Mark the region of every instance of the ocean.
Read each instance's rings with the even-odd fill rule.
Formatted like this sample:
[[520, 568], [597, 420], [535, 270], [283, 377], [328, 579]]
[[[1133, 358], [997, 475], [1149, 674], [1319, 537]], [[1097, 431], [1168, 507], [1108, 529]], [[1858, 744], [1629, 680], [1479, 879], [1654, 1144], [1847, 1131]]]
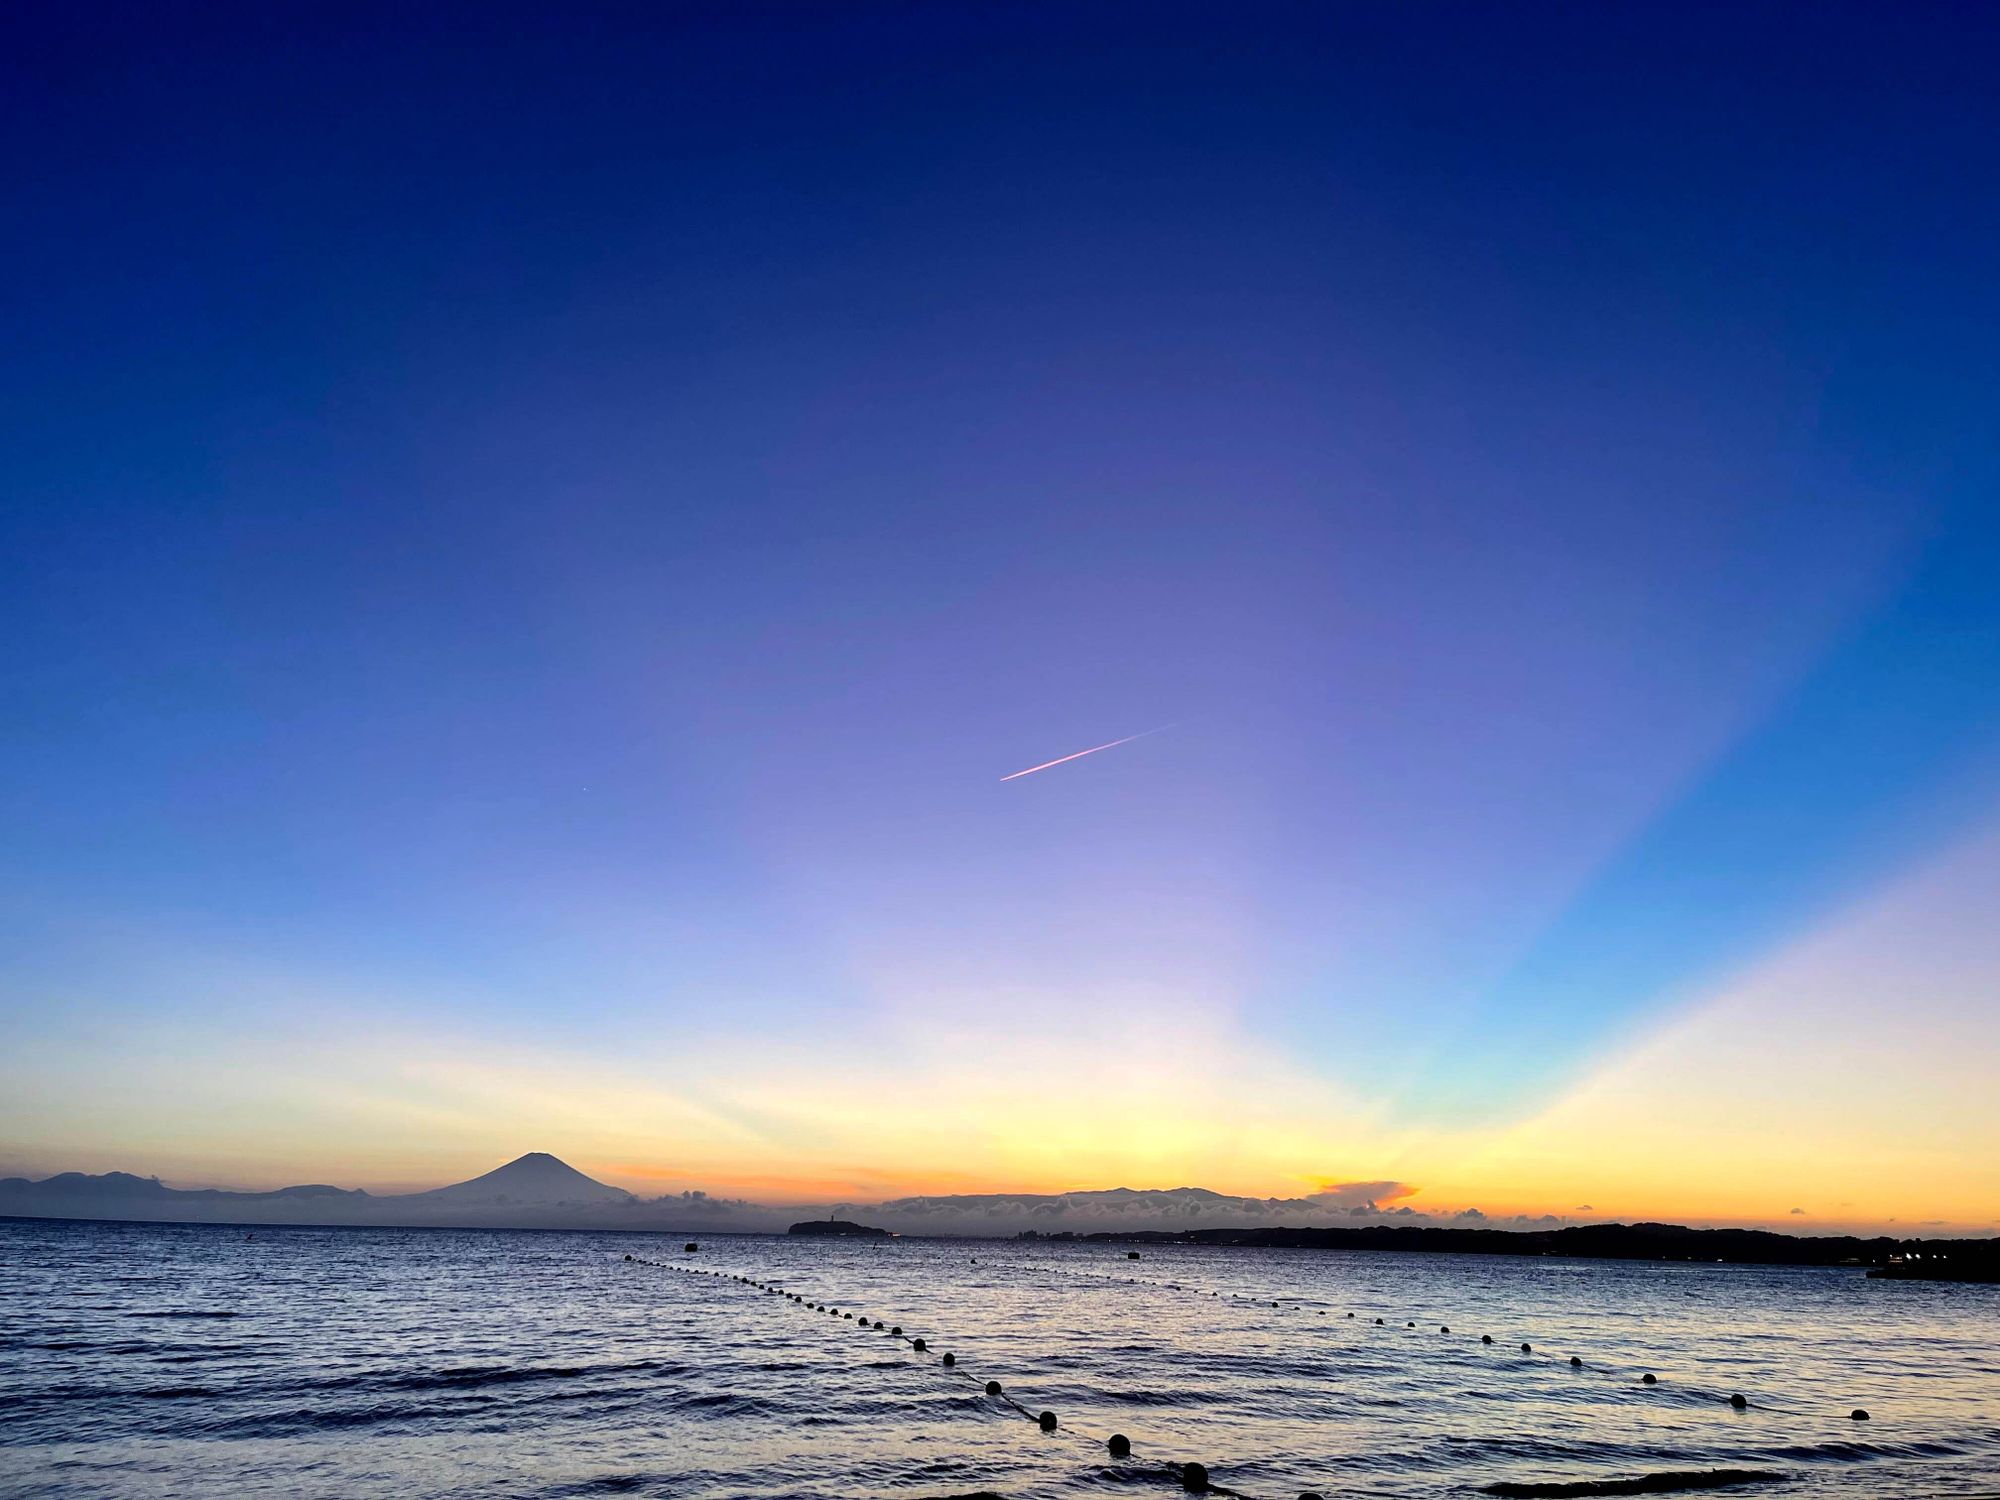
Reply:
[[1205, 1465], [1211, 1483], [1249, 1497], [1616, 1493], [1608, 1484], [1652, 1476], [1665, 1493], [1725, 1470], [1764, 1476], [1718, 1494], [1867, 1497], [2000, 1495], [2000, 1287], [1867, 1280], [1859, 1270], [1188, 1247], [1140, 1247], [1000, 1241], [710, 1237], [691, 1255], [680, 1237], [622, 1234], [159, 1226], [0, 1220], [0, 1493], [10, 1496], [332, 1496], [1018, 1497], [1183, 1494], [1190, 1464]]

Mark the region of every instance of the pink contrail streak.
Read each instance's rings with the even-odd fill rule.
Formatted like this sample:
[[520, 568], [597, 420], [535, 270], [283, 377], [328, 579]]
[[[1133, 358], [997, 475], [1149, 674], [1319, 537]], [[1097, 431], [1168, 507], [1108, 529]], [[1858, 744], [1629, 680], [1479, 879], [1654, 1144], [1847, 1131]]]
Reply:
[[1050, 761], [1003, 776], [998, 780], [1005, 782], [1039, 772], [1064, 763], [1135, 741], [1174, 726], [1170, 724], [1145, 731], [1054, 759]]

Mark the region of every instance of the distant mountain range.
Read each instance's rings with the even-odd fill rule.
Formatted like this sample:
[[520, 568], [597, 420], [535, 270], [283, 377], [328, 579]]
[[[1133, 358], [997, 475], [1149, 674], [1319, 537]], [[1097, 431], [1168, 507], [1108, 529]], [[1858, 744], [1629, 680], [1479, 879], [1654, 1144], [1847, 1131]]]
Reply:
[[436, 1189], [389, 1196], [316, 1184], [261, 1192], [177, 1188], [127, 1173], [65, 1173], [44, 1180], [0, 1179], [0, 1216], [265, 1224], [558, 1228], [728, 1232], [783, 1232], [804, 1213], [832, 1219], [858, 1214], [897, 1233], [1005, 1236], [1027, 1229], [1097, 1232], [1326, 1224], [1363, 1220], [1423, 1221], [1410, 1209], [1377, 1206], [1411, 1191], [1395, 1182], [1344, 1183], [1314, 1196], [1288, 1199], [1237, 1197], [1193, 1187], [1137, 1190], [1124, 1188], [1056, 1194], [994, 1194], [909, 1197], [876, 1204], [764, 1205], [692, 1191], [647, 1199], [596, 1180], [547, 1153], [532, 1152], [480, 1177]]
[[170, 1188], [155, 1179], [119, 1172], [94, 1175], [71, 1172], [37, 1181], [20, 1178], [0, 1179], [0, 1215], [169, 1222], [383, 1226], [680, 1229], [711, 1226], [717, 1212], [727, 1212], [733, 1205], [696, 1195], [647, 1200], [595, 1180], [548, 1153], [532, 1152], [470, 1181], [410, 1194], [374, 1195], [362, 1190], [311, 1184], [261, 1192]]
[[1778, 1262], [1887, 1264], [1891, 1257], [1923, 1252], [1916, 1265], [1930, 1272], [1929, 1256], [1951, 1251], [1955, 1274], [1990, 1261], [2000, 1241], [1868, 1240], [1656, 1225], [1566, 1225], [1554, 1218], [1497, 1220], [1470, 1209], [1438, 1219], [1403, 1206], [1384, 1207], [1411, 1190], [1394, 1182], [1344, 1183], [1309, 1197], [1286, 1199], [1233, 1197], [1198, 1188], [1003, 1195], [946, 1195], [898, 1199], [872, 1205], [772, 1206], [690, 1192], [645, 1198], [596, 1180], [547, 1153], [532, 1152], [469, 1181], [415, 1193], [385, 1195], [315, 1184], [258, 1192], [170, 1188], [154, 1178], [119, 1172], [0, 1179], [0, 1217], [279, 1225], [581, 1229], [684, 1233], [771, 1232], [826, 1233], [850, 1226], [805, 1220], [863, 1221], [878, 1233], [1035, 1237], [1193, 1243]]

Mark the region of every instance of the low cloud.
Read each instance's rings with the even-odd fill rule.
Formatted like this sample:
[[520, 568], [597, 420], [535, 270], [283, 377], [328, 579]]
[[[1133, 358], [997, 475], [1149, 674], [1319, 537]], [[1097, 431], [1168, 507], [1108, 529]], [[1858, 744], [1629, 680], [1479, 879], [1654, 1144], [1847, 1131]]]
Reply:
[[1412, 1208], [1385, 1209], [1380, 1205], [1415, 1193], [1414, 1186], [1389, 1180], [1334, 1183], [1304, 1198], [1264, 1198], [1226, 1195], [1202, 1188], [1142, 1189], [1123, 1188], [1055, 1194], [995, 1194], [916, 1196], [872, 1204], [836, 1204], [831, 1211], [841, 1217], [864, 1217], [871, 1224], [905, 1233], [1008, 1234], [1030, 1229], [1045, 1233], [1078, 1233], [1324, 1225], [1349, 1217], [1369, 1218], [1412, 1215]]
[[1415, 1195], [1418, 1190], [1414, 1185], [1389, 1180], [1326, 1183], [1312, 1194], [1301, 1200], [1246, 1200], [1251, 1201], [1318, 1203], [1343, 1208], [1358, 1206], [1369, 1208]]

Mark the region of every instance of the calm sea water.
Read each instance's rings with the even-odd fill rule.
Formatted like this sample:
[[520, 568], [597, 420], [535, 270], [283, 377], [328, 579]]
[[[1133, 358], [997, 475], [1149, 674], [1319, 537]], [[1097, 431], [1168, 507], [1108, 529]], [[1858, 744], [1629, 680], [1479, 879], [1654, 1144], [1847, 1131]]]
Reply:
[[[609, 1235], [175, 1227], [0, 1221], [0, 1493], [81, 1496], [908, 1496], [1180, 1493], [1168, 1463], [1202, 1461], [1217, 1482], [1254, 1497], [1472, 1494], [1495, 1482], [1557, 1482], [1736, 1467], [1787, 1476], [1740, 1492], [1781, 1496], [1995, 1495], [2000, 1484], [2000, 1288], [1871, 1282], [1855, 1271], [1183, 1248], [1144, 1249], [954, 1241], [823, 1242], [764, 1237], [715, 1237], [687, 1256], [676, 1237]], [[739, 1275], [902, 1328], [930, 1350], [732, 1279]], [[1051, 1433], [982, 1389], [986, 1379], [1062, 1424]], [[1132, 1437], [1133, 1458], [1114, 1463], [1102, 1444], [1115, 1431]]]

